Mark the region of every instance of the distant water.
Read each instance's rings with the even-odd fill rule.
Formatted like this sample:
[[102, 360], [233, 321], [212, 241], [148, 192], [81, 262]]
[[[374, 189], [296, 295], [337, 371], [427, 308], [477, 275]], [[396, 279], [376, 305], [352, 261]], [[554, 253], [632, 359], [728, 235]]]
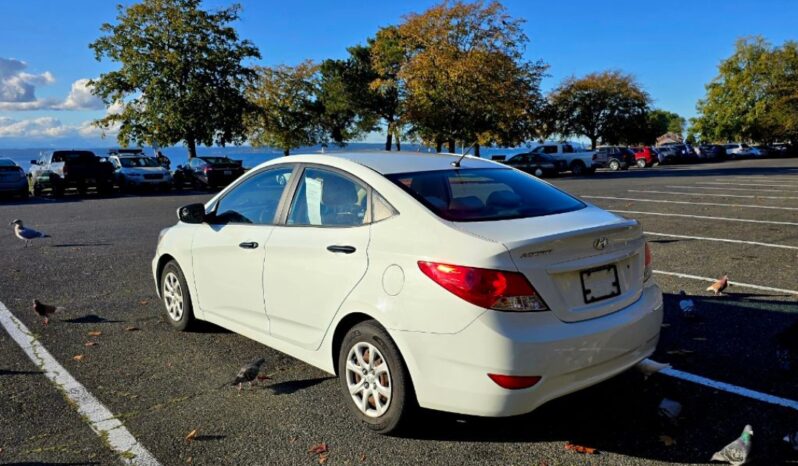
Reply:
[[[282, 156], [282, 151], [278, 149], [266, 148], [256, 148], [248, 146], [230, 146], [226, 147], [197, 147], [198, 155], [223, 155], [236, 160], [242, 160], [244, 166], [250, 168], [269, 160]], [[11, 158], [27, 171], [30, 165], [30, 161], [38, 159], [42, 153], [53, 149], [0, 149], [0, 157]], [[384, 143], [352, 143], [342, 148], [334, 146], [324, 148], [324, 152], [384, 150]], [[178, 146], [174, 147], [162, 148], [163, 153], [170, 159], [172, 168], [187, 163], [187, 148]], [[491, 155], [500, 154], [510, 155], [530, 150], [526, 147], [508, 149], [494, 148], [481, 148], [481, 157], [489, 158]], [[292, 150], [291, 154], [312, 153], [322, 153], [322, 146], [312, 146]], [[432, 152], [434, 150], [416, 144], [402, 144], [403, 151]], [[100, 156], [108, 154], [108, 148], [68, 148], [72, 149], [89, 150]], [[145, 147], [144, 152], [148, 155], [154, 155], [154, 150], [150, 147]], [[462, 149], [458, 148], [458, 152]]]

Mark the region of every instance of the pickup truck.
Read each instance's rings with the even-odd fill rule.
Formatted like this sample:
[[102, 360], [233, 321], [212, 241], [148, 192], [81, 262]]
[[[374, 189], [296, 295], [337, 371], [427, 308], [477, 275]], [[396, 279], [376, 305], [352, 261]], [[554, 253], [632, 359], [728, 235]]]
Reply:
[[535, 148], [530, 152], [533, 154], [545, 154], [549, 155], [555, 159], [565, 162], [566, 167], [575, 175], [593, 174], [597, 168], [594, 163], [595, 155], [593, 152], [583, 150], [567, 143], [546, 143]]
[[67, 188], [76, 188], [80, 194], [85, 194], [89, 187], [95, 187], [99, 194], [106, 195], [112, 192], [114, 184], [114, 168], [109, 162], [101, 160], [90, 151], [78, 150], [58, 150], [45, 153], [37, 160], [32, 160], [29, 175], [34, 194], [39, 196], [44, 189], [50, 188], [54, 197], [61, 197]]

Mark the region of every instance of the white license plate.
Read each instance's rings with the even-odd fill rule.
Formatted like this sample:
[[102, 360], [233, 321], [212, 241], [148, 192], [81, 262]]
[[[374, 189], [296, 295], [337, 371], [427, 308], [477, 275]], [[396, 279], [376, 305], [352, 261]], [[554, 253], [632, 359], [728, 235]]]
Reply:
[[580, 272], [584, 299], [585, 303], [587, 304], [620, 295], [620, 290], [621, 292], [616, 265], [612, 264], [610, 265], [582, 271]]
[[232, 171], [230, 170], [226, 170], [223, 172], [225, 176], [229, 176], [232, 175]]

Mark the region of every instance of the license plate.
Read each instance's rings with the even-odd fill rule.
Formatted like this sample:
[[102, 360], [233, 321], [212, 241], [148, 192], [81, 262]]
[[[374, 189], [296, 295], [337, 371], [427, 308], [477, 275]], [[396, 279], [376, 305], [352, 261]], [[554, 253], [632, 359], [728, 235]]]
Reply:
[[225, 176], [229, 176], [232, 175], [232, 171], [230, 170], [225, 170], [224, 173]]
[[611, 265], [585, 270], [580, 272], [584, 300], [586, 304], [617, 296], [621, 293], [616, 265], [612, 264]]

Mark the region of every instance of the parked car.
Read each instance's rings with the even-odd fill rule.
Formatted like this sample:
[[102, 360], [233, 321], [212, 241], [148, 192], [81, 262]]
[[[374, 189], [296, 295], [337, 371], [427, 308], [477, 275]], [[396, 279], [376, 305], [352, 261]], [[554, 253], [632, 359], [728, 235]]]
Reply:
[[566, 162], [563, 160], [557, 160], [547, 154], [531, 153], [524, 153], [516, 155], [504, 162], [507, 165], [531, 174], [538, 177], [551, 176], [555, 176], [561, 172], [567, 170]]
[[138, 155], [112, 155], [108, 157], [108, 161], [114, 166], [116, 183], [122, 191], [146, 187], [156, 187], [165, 191], [171, 189], [172, 183], [172, 177], [170, 172], [158, 164], [155, 158]]
[[754, 157], [762, 158], [771, 156], [771, 150], [768, 146], [764, 145], [756, 145], [751, 147], [751, 151]]
[[734, 159], [749, 157], [754, 156], [749, 145], [742, 143], [729, 143], [724, 146], [728, 157]]
[[233, 160], [227, 157], [217, 156], [204, 156], [192, 158], [187, 165], [183, 167], [183, 174], [195, 188], [207, 188], [212, 189], [226, 186], [242, 175], [244, 171], [241, 160]]
[[650, 167], [659, 162], [658, 155], [656, 150], [649, 146], [645, 146], [636, 151], [634, 155], [635, 159], [635, 163], [639, 168], [643, 168]]
[[205, 203], [178, 208], [179, 224], [161, 231], [151, 269], [167, 322], [182, 331], [198, 319], [213, 322], [338, 376], [344, 402], [356, 418], [375, 432], [390, 433], [408, 419], [414, 406], [476, 416], [510, 416], [529, 412], [551, 399], [588, 387], [629, 369], [653, 353], [658, 341], [663, 313], [662, 293], [652, 277], [651, 256], [639, 223], [592, 206], [532, 176], [488, 160], [467, 157], [456, 167], [452, 155], [339, 153], [292, 156], [263, 163]]
[[673, 143], [666, 143], [658, 147], [658, 149], [664, 149], [668, 152], [669, 162], [694, 162], [698, 161], [698, 155], [691, 145], [688, 144], [672, 142]]
[[17, 195], [26, 199], [29, 195], [29, 188], [28, 179], [24, 170], [12, 160], [8, 158], [0, 158], [0, 194], [12, 195]]
[[725, 160], [727, 157], [725, 147], [721, 145], [713, 144], [704, 144], [699, 146], [699, 157], [705, 160], [718, 161]]
[[664, 164], [675, 163], [681, 160], [680, 152], [675, 146], [671, 145], [663, 145], [657, 147], [656, 150], [658, 161], [658, 163], [664, 165]]
[[635, 163], [635, 155], [631, 150], [625, 147], [615, 146], [599, 146], [596, 150], [593, 159], [593, 166], [599, 168], [608, 168], [613, 171], [626, 170]]
[[792, 145], [785, 143], [775, 143], [770, 146], [770, 150], [772, 155], [776, 157], [788, 157], [795, 156], [796, 153]]
[[575, 175], [594, 174], [596, 167], [593, 167], [594, 153], [590, 151], [586, 151], [567, 143], [545, 143], [533, 149], [530, 153], [539, 154], [547, 154], [555, 159], [564, 161], [569, 170]]
[[58, 150], [48, 152], [42, 155], [39, 160], [32, 160], [29, 174], [35, 195], [39, 195], [45, 189], [51, 189], [53, 195], [60, 198], [67, 188], [76, 188], [80, 194], [85, 194], [89, 187], [94, 187], [101, 194], [106, 195], [112, 193], [114, 181], [114, 168], [109, 162], [101, 160], [92, 151], [78, 150]]

